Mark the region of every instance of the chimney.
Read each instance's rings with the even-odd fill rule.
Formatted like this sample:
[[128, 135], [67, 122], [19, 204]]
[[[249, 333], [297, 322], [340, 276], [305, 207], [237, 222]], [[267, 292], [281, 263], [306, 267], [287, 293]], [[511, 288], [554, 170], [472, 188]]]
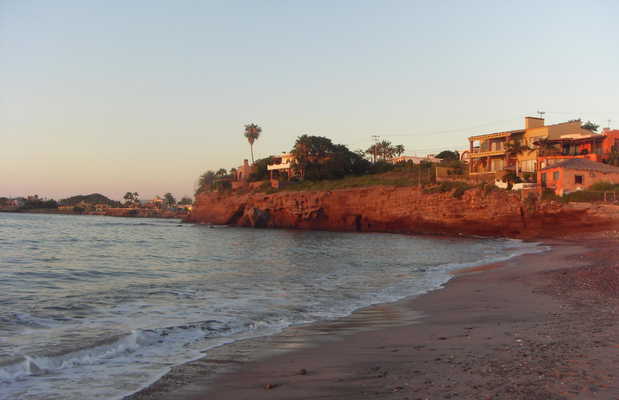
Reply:
[[543, 118], [535, 117], [525, 117], [525, 129], [529, 129], [543, 127], [544, 125], [544, 120]]
[[249, 166], [248, 159], [244, 159], [243, 164], [243, 166]]

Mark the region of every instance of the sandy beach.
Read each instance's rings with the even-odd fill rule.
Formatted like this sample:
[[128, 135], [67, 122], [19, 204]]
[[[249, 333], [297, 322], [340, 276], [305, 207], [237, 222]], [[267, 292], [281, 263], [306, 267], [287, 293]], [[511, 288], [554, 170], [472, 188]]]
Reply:
[[344, 319], [287, 329], [282, 334], [235, 343], [208, 351], [207, 358], [176, 367], [153, 385], [134, 395], [129, 399], [363, 399], [619, 399], [619, 326], [616, 320], [619, 278], [619, 269], [616, 265], [616, 249], [619, 242], [617, 231], [605, 231], [545, 241], [552, 249], [543, 253], [520, 256], [504, 262], [458, 272], [442, 289], [414, 298], [360, 310]]

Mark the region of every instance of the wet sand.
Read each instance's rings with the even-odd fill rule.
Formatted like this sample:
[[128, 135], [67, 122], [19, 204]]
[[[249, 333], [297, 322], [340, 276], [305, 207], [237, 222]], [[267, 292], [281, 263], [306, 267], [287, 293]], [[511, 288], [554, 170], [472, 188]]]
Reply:
[[179, 366], [148, 388], [130, 397], [134, 399], [363, 399], [619, 399], [619, 326], [616, 315], [619, 298], [619, 270], [616, 253], [619, 243], [617, 232], [611, 231], [551, 241], [552, 250], [544, 253], [526, 255], [480, 268], [462, 271], [442, 289], [414, 298], [360, 310], [349, 317], [334, 321], [291, 328], [278, 335], [238, 342], [209, 351], [207, 358]]

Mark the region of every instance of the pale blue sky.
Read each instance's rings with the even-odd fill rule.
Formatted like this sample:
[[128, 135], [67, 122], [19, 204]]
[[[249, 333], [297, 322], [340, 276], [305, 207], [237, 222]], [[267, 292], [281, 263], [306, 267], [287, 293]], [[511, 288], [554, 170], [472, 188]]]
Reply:
[[304, 133], [326, 136], [353, 149], [369, 147], [371, 134], [405, 145], [411, 155], [466, 147], [469, 135], [522, 127], [524, 116], [543, 108], [549, 124], [579, 117], [619, 127], [619, 3], [615, 1], [515, 1], [338, 1], [158, 1], [0, 0], [0, 196], [34, 194], [59, 198], [74, 194], [99, 192], [118, 199], [127, 191], [138, 191], [144, 199], [169, 191], [178, 196], [193, 193], [195, 181], [204, 170], [238, 166], [249, 154], [249, 146], [242, 135], [244, 123], [255, 122], [263, 127], [263, 134], [254, 146], [259, 158], [290, 149], [296, 137]]

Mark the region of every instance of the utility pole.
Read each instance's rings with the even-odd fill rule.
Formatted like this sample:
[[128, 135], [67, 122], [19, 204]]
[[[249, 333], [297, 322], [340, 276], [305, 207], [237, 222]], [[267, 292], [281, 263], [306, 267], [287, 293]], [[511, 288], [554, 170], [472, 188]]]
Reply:
[[376, 153], [377, 149], [377, 145], [380, 137], [379, 135], [372, 135], [371, 137], [374, 143], [373, 147], [372, 145], [373, 153], [373, 163], [376, 163], [377, 154]]
[[539, 118], [543, 118], [543, 117], [545, 113], [544, 111], [538, 110], [537, 113], [539, 116]]

